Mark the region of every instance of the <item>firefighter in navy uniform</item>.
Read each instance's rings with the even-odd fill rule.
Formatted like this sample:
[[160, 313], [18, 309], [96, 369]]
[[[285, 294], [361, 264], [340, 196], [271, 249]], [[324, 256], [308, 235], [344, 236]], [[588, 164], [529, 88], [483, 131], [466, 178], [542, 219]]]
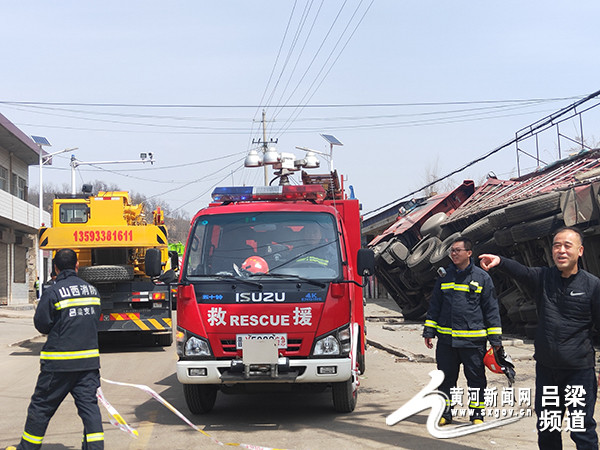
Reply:
[[66, 395], [70, 393], [74, 399], [79, 415], [83, 421], [84, 431], [82, 445], [83, 449], [95, 450], [104, 448], [104, 437], [101, 416], [97, 401], [96, 393], [100, 383], [100, 367], [97, 330], [100, 311], [100, 301], [96, 288], [77, 277], [78, 262], [76, 253], [70, 249], [60, 249], [53, 260], [57, 274], [56, 283], [46, 288], [35, 311], [34, 324], [37, 330], [48, 336], [40, 354], [41, 368], [36, 387], [31, 399], [24, 431], [17, 449], [27, 450], [40, 448], [49, 422]]
[[452, 422], [451, 400], [450, 389], [455, 387], [458, 379], [460, 364], [462, 363], [469, 390], [469, 412], [472, 423], [477, 424], [483, 422], [484, 392], [486, 385], [485, 367], [483, 360], [486, 350], [486, 340], [495, 348], [501, 347], [501, 322], [498, 303], [495, 297], [493, 282], [487, 273], [471, 263], [472, 243], [468, 238], [459, 238], [451, 245], [450, 256], [453, 263], [446, 269], [446, 274], [437, 281], [432, 294], [423, 333], [427, 348], [433, 348], [433, 337], [437, 336], [436, 359], [438, 369], [444, 372], [444, 379], [439, 388], [447, 397], [445, 410], [440, 421], [441, 426]]

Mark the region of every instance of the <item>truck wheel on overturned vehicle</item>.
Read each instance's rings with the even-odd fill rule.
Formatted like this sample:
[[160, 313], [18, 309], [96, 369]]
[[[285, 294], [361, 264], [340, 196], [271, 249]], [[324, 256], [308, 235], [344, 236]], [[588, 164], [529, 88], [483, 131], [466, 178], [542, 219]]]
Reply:
[[429, 261], [431, 256], [441, 244], [441, 240], [436, 237], [430, 237], [419, 242], [412, 252], [406, 260], [406, 264], [412, 271], [417, 272], [423, 271], [429, 267], [430, 263]]
[[192, 414], [200, 414], [210, 412], [213, 408], [216, 400], [217, 392], [217, 386], [213, 385], [197, 384], [184, 384], [183, 387], [185, 400], [189, 409]]
[[78, 271], [78, 276], [85, 281], [92, 283], [97, 282], [108, 282], [131, 281], [134, 277], [134, 270], [132, 266], [122, 265], [99, 265], [93, 266], [80, 267]]
[[435, 268], [444, 267], [448, 266], [451, 262], [450, 255], [449, 257], [450, 248], [454, 241], [462, 236], [460, 232], [456, 232], [451, 235], [445, 239], [436, 249], [433, 253], [430, 258], [430, 262]]
[[332, 383], [332, 393], [334, 408], [337, 412], [345, 413], [352, 412], [355, 408], [357, 402], [358, 390], [353, 387], [352, 378], [344, 382]]

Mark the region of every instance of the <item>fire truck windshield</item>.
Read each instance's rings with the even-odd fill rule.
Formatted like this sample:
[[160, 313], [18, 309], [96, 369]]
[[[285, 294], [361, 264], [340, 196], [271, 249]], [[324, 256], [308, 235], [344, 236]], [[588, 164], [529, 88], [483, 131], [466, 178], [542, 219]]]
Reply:
[[333, 280], [341, 277], [341, 265], [339, 237], [334, 217], [327, 213], [299, 212], [260, 212], [258, 213], [238, 213], [200, 216], [194, 225], [186, 255], [183, 276], [190, 280], [205, 278], [212, 275], [216, 277], [229, 275], [244, 276], [256, 276], [262, 274], [271, 274], [279, 277], [287, 275], [322, 280]]

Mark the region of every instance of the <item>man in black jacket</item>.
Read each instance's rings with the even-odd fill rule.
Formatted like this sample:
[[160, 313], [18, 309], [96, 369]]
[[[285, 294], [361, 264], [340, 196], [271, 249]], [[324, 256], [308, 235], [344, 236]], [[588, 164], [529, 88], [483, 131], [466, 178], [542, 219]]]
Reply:
[[481, 265], [485, 270], [496, 267], [512, 276], [518, 281], [534, 289], [538, 318], [538, 324], [535, 337], [536, 383], [535, 410], [538, 417], [538, 444], [540, 449], [562, 449], [561, 430], [565, 409], [569, 408], [570, 418], [571, 438], [579, 449], [598, 449], [598, 442], [593, 415], [596, 400], [597, 382], [595, 371], [595, 354], [593, 346], [593, 326], [600, 330], [600, 280], [591, 274], [578, 268], [578, 259], [583, 255], [582, 234], [576, 228], [566, 227], [559, 230], [553, 238], [552, 255], [555, 267], [526, 267], [513, 260], [495, 255], [487, 254], [480, 255]]
[[36, 387], [29, 406], [25, 429], [17, 449], [27, 450], [40, 448], [49, 422], [66, 395], [70, 393], [73, 397], [84, 426], [82, 449], [99, 450], [104, 448], [104, 438], [101, 415], [97, 402], [96, 392], [100, 384], [97, 327], [100, 311], [100, 300], [96, 288], [76, 276], [78, 264], [76, 253], [70, 249], [60, 249], [53, 260], [57, 276], [55, 284], [45, 288], [34, 315], [34, 324], [37, 330], [48, 336], [40, 354], [41, 368]]
[[444, 425], [452, 422], [450, 392], [457, 382], [461, 362], [463, 367], [469, 389], [470, 420], [475, 424], [483, 422], [484, 392], [486, 385], [485, 367], [483, 362], [487, 339], [496, 348], [501, 347], [501, 322], [498, 305], [490, 275], [472, 264], [472, 241], [461, 237], [453, 242], [450, 249], [450, 256], [452, 263], [447, 269], [446, 274], [437, 281], [433, 291], [423, 333], [427, 348], [433, 348], [432, 338], [437, 335], [436, 359], [438, 369], [444, 372], [444, 379], [439, 388], [447, 397], [447, 404], [439, 425]]

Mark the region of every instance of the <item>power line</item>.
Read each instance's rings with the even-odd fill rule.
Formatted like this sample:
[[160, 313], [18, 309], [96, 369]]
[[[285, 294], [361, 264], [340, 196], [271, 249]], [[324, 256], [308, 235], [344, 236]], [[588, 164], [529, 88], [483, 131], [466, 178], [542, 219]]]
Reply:
[[487, 104], [516, 102], [551, 101], [569, 100], [581, 98], [584, 96], [572, 96], [568, 97], [537, 98], [523, 99], [485, 100], [463, 101], [433, 102], [405, 102], [385, 103], [329, 104], [305, 104], [261, 105], [243, 104], [235, 105], [215, 104], [211, 105], [207, 104], [140, 104], [118, 103], [93, 103], [71, 102], [18, 101], [0, 100], [0, 104], [27, 105], [73, 106], [97, 107], [102, 108], [106, 107], [125, 108], [165, 108], [169, 109], [180, 108], [184, 109], [221, 108], [225, 109], [246, 108], [295, 108], [299, 107], [308, 108], [339, 108], [388, 107], [425, 106], [461, 105], [478, 104]]

